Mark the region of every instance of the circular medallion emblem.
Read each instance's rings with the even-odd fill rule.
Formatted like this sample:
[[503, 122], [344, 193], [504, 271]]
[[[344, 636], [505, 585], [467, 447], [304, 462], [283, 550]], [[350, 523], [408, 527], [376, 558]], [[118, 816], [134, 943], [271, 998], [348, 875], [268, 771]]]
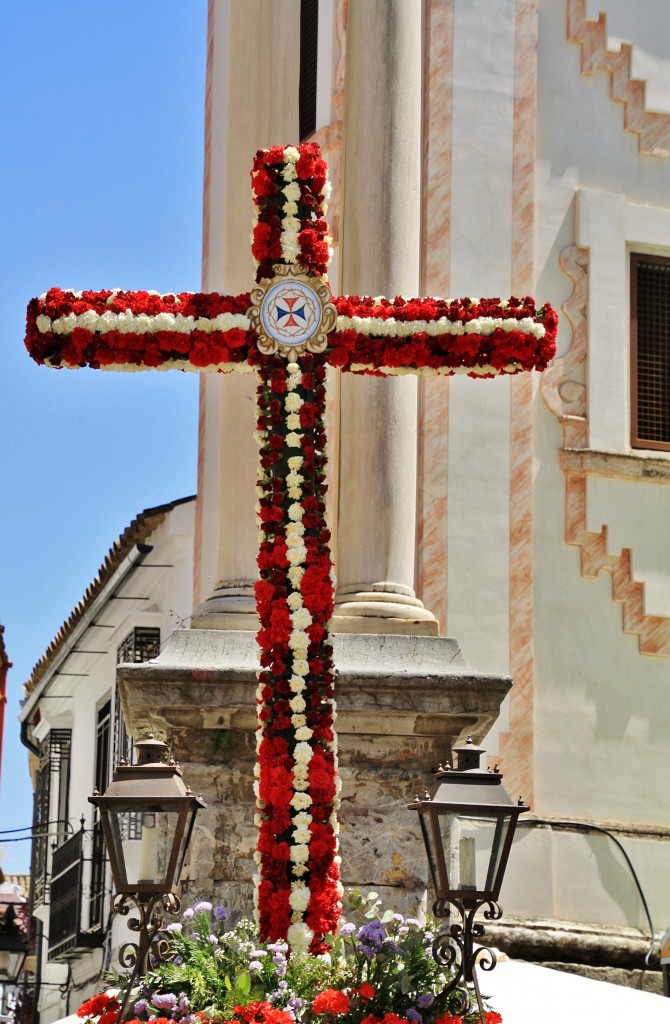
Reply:
[[287, 357], [295, 357], [306, 351], [317, 353], [325, 351], [328, 344], [328, 334], [335, 328], [337, 313], [328, 284], [324, 279], [311, 277], [296, 266], [276, 265], [274, 279], [253, 289], [250, 295], [251, 305], [247, 311], [251, 327], [257, 334], [257, 344], [260, 351], [266, 355], [278, 353]]
[[295, 347], [305, 344], [314, 334], [318, 328], [321, 317], [321, 306], [313, 289], [299, 280], [283, 280], [271, 286], [266, 293], [260, 311], [261, 319], [265, 333], [280, 344]]

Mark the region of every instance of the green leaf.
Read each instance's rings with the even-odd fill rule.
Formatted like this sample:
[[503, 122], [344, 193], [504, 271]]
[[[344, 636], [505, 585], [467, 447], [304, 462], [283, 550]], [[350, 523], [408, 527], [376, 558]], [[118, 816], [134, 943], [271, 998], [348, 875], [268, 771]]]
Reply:
[[224, 977], [224, 981], [225, 987], [229, 990], [227, 991], [232, 991], [233, 987], [229, 977], [227, 975]]

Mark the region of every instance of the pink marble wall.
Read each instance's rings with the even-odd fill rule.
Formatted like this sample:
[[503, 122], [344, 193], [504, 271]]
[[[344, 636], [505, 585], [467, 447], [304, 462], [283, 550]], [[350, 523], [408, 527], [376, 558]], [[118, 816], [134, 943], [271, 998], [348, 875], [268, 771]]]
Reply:
[[[509, 732], [500, 737], [499, 759], [510, 791], [532, 804], [534, 785], [534, 695], [533, 514], [533, 382], [530, 375], [522, 374], [511, 379], [510, 412], [510, 601], [509, 618], [510, 670], [514, 683], [510, 696]], [[513, 197], [511, 282], [513, 294], [533, 294], [535, 285], [534, 248], [535, 176], [535, 134], [537, 99], [537, 39], [538, 23], [537, 0], [516, 0], [513, 167]]]
[[[450, 281], [452, 110], [453, 0], [426, 0], [426, 55], [424, 85], [424, 116], [422, 260], [421, 294], [449, 295]], [[439, 621], [441, 635], [447, 634], [447, 529], [448, 499], [447, 490], [449, 382], [444, 380], [421, 379], [419, 385], [419, 424], [417, 576], [417, 595]]]

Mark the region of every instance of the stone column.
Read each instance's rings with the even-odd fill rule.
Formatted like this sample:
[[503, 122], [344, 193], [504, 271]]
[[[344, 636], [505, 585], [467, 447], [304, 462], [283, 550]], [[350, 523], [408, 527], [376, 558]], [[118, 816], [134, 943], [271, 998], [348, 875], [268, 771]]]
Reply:
[[[252, 206], [250, 178], [251, 161], [257, 149], [298, 142], [298, 93], [299, 61], [295, 40], [299, 38], [300, 0], [247, 0], [243, 3], [221, 0], [210, 7], [206, 109], [203, 289], [237, 294], [252, 289], [256, 274], [251, 254]], [[196, 610], [190, 623], [195, 628], [257, 629], [253, 584], [257, 577], [256, 558], [258, 542], [255, 513], [258, 450], [253, 437], [255, 375], [205, 375], [201, 397], [195, 599]]]
[[[341, 234], [342, 290], [345, 294], [419, 295], [420, 245], [422, 82], [422, 0], [350, 0], [347, 36], [347, 66], [345, 84], [345, 113], [343, 209]], [[437, 634], [438, 623], [414, 594], [417, 466], [417, 380], [413, 377], [378, 379], [343, 374], [341, 382], [340, 484], [336, 610], [334, 629], [338, 632], [416, 633]]]

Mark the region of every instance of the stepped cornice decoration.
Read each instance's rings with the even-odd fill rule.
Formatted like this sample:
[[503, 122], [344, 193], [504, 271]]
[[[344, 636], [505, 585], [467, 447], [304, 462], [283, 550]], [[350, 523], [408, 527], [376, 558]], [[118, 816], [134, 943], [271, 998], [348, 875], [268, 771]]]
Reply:
[[573, 280], [573, 292], [562, 308], [572, 328], [572, 342], [566, 353], [557, 359], [545, 373], [541, 383], [541, 393], [547, 406], [560, 422], [563, 432], [563, 450], [561, 454], [561, 464], [566, 477], [566, 542], [580, 547], [581, 576], [594, 579], [604, 569], [612, 576], [612, 599], [622, 604], [622, 632], [638, 636], [640, 654], [670, 657], [670, 618], [644, 614], [645, 585], [632, 577], [632, 551], [624, 547], [618, 555], [608, 554], [607, 525], [603, 525], [597, 534], [587, 529], [587, 481], [591, 473], [587, 460], [573, 457], [588, 450], [587, 415], [587, 390], [584, 381], [584, 368], [588, 346], [588, 248], [570, 246], [562, 250], [559, 259], [561, 269]]
[[608, 71], [610, 78], [610, 98], [624, 105], [624, 130], [638, 135], [639, 154], [667, 158], [670, 153], [670, 113], [653, 112], [646, 108], [646, 82], [632, 77], [632, 62], [633, 46], [628, 43], [622, 43], [618, 52], [607, 48], [608, 35], [606, 14], [601, 11], [597, 21], [588, 20], [586, 10], [586, 0], [567, 0], [567, 37], [569, 42], [578, 44], [581, 48], [581, 73], [590, 77], [600, 70]]

